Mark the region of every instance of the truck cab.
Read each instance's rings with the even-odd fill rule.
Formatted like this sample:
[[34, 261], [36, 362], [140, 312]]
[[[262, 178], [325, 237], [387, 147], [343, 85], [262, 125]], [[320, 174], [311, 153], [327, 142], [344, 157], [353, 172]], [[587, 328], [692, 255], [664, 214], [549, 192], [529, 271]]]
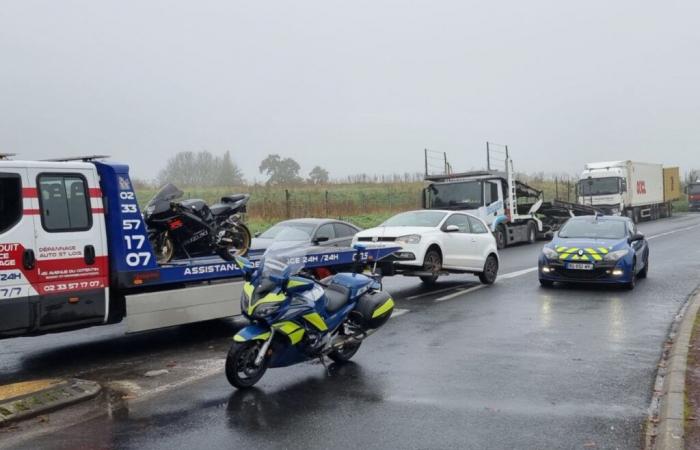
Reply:
[[690, 183], [687, 188], [688, 199], [689, 203], [689, 209], [692, 211], [700, 211], [700, 179], [694, 183]]
[[596, 207], [611, 215], [620, 215], [625, 208], [624, 194], [627, 192], [627, 182], [625, 172], [622, 167], [614, 167], [606, 166], [598, 168], [592, 165], [588, 165], [581, 175], [580, 180], [577, 186], [578, 198], [578, 202], [582, 204]]

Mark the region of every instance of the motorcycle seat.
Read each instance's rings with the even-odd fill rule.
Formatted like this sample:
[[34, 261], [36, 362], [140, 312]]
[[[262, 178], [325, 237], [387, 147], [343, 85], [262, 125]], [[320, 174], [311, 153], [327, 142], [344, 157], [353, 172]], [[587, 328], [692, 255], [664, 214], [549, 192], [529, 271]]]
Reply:
[[233, 207], [229, 204], [222, 203], [218, 203], [211, 206], [210, 209], [213, 215], [218, 216], [223, 215], [225, 214], [233, 211]]
[[232, 194], [234, 195], [230, 195], [221, 197], [221, 202], [224, 203], [234, 203], [244, 199], [249, 196], [247, 195], [249, 194]]
[[325, 308], [330, 313], [336, 312], [348, 303], [350, 299], [350, 291], [347, 287], [337, 284], [331, 284], [325, 289], [326, 303]]

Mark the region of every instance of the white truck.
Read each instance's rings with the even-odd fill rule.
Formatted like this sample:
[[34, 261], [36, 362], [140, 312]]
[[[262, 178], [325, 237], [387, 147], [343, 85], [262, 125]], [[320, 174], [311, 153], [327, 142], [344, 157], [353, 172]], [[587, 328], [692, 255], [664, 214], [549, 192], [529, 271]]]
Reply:
[[660, 164], [627, 161], [620, 161], [587, 163], [581, 175], [577, 188], [579, 203], [592, 206], [602, 210], [607, 214], [628, 216], [637, 222], [643, 219], [654, 219], [671, 216], [672, 212], [672, 202], [680, 197], [680, 173], [677, 167], [665, 168]]
[[484, 220], [493, 232], [499, 249], [518, 243], [531, 243], [540, 238], [547, 238], [572, 216], [597, 213], [594, 208], [560, 201], [544, 202], [542, 192], [515, 179], [512, 161], [507, 146], [502, 154], [505, 158], [499, 162], [504, 163], [502, 170], [492, 170], [495, 165], [493, 156], [494, 152], [487, 144], [487, 170], [453, 173], [447, 171], [451, 166], [445, 162], [444, 166], [447, 173], [433, 174], [425, 173], [426, 186], [423, 192], [423, 207], [428, 209], [458, 210], [467, 212]]

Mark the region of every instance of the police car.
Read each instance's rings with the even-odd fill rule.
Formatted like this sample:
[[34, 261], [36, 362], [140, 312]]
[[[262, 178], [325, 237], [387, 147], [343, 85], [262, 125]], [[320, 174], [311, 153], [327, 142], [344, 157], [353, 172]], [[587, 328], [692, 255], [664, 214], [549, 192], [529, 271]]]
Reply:
[[539, 257], [539, 282], [544, 287], [550, 287], [556, 282], [615, 284], [623, 285], [629, 289], [634, 289], [637, 278], [646, 278], [649, 267], [649, 248], [648, 243], [642, 234], [638, 233], [636, 226], [628, 217], [606, 216], [581, 216], [569, 219], [562, 227], [551, 242], [545, 245]]

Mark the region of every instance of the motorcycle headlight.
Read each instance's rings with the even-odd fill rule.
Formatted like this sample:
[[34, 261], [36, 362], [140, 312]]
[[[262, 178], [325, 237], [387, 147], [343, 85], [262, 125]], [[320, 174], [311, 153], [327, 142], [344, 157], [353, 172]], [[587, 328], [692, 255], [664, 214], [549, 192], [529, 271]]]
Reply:
[[262, 318], [267, 317], [273, 314], [279, 310], [280, 306], [279, 304], [264, 304], [259, 306], [254, 310], [253, 315], [254, 318]]
[[244, 290], [241, 295], [241, 311], [245, 312], [246, 311], [247, 311], [250, 304], [250, 297]]
[[421, 236], [416, 234], [412, 234], [414, 235], [407, 235], [398, 237], [395, 242], [406, 244], [417, 244], [421, 241]]
[[604, 260], [610, 262], [612, 262], [617, 261], [625, 256], [629, 253], [629, 249], [621, 249], [623, 250], [619, 250], [610, 252], [604, 256]]
[[543, 249], [543, 253], [546, 258], [552, 260], [557, 260], [559, 256], [557, 252], [553, 249], [548, 247], [544, 247]]

